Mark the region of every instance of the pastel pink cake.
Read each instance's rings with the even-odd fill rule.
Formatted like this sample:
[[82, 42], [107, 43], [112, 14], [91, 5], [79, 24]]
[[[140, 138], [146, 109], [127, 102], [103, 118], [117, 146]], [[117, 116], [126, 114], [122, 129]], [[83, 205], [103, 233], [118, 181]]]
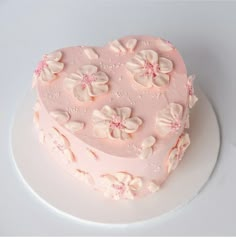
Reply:
[[189, 112], [197, 100], [193, 88], [193, 76], [188, 77], [184, 61], [175, 47], [169, 42], [160, 38], [145, 36], [130, 36], [111, 42], [103, 47], [93, 47], [81, 46], [65, 48], [43, 56], [34, 73], [33, 84], [37, 92], [37, 101], [34, 108], [34, 122], [38, 129], [40, 142], [46, 146], [50, 152], [52, 158], [62, 162], [63, 166], [77, 178], [85, 182], [96, 190], [102, 192], [105, 196], [116, 200], [123, 199], [132, 199], [156, 192], [161, 188], [168, 177], [177, 167], [190, 143], [190, 138], [186, 131], [189, 127]]

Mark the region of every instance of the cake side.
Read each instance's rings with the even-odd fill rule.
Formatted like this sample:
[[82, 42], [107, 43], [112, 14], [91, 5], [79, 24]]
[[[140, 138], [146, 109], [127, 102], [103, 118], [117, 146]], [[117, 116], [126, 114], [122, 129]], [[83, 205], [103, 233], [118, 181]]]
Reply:
[[[177, 165], [190, 142], [187, 134], [183, 134], [184, 129], [188, 126], [190, 100], [194, 104], [195, 97], [193, 92], [191, 80], [187, 77], [185, 65], [179, 53], [170, 43], [158, 38], [139, 36], [132, 36], [115, 41], [104, 47], [73, 47], [60, 50], [61, 57], [57, 57], [56, 63], [62, 63], [63, 67], [52, 80], [43, 81], [37, 77], [36, 86], [38, 97], [38, 102], [35, 108], [35, 121], [39, 129], [42, 142], [46, 144], [52, 152], [52, 156], [60, 156], [68, 162], [71, 172], [82, 179], [87, 181], [106, 195], [115, 199], [126, 198], [132, 198], [144, 195], [158, 190], [170, 173]], [[45, 66], [47, 62], [41, 65], [41, 71]], [[57, 65], [56, 70], [60, 69], [61, 65]]]

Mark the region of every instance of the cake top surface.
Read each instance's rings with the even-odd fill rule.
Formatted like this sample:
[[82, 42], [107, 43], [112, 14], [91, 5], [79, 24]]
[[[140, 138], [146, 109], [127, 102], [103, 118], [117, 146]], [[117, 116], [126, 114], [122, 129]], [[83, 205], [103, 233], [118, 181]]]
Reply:
[[181, 56], [172, 44], [160, 38], [144, 36], [129, 36], [109, 43], [103, 47], [77, 46], [62, 49], [44, 56], [37, 67], [34, 74], [34, 83], [37, 89], [39, 99], [43, 107], [47, 110], [51, 117], [81, 140], [90, 146], [105, 153], [128, 158], [136, 158], [140, 145], [147, 146], [153, 142], [153, 138], [158, 142], [157, 146], [165, 142], [172, 136], [177, 138], [178, 130], [184, 126], [182, 119], [188, 106], [189, 94], [188, 79], [185, 65]]

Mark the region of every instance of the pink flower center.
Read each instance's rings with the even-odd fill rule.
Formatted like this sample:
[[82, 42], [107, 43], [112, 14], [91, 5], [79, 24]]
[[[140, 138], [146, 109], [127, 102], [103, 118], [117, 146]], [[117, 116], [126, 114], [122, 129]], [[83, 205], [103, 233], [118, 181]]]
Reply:
[[173, 121], [171, 124], [171, 129], [174, 131], [178, 131], [181, 127], [181, 123], [178, 121]]
[[146, 61], [144, 66], [145, 72], [146, 75], [151, 76], [154, 78], [156, 75], [156, 71], [160, 71], [158, 70], [160, 69], [158, 64], [156, 64], [154, 65], [147, 61]]
[[110, 128], [114, 129], [115, 128], [122, 129], [125, 127], [123, 125], [120, 117], [113, 117], [112, 121], [110, 123]]
[[89, 85], [97, 79], [92, 75], [90, 75], [84, 74], [82, 80], [82, 85], [84, 89], [86, 86], [87, 85]]
[[46, 58], [44, 58], [44, 59], [40, 61], [37, 67], [34, 72], [37, 76], [39, 76], [44, 68], [47, 67]]

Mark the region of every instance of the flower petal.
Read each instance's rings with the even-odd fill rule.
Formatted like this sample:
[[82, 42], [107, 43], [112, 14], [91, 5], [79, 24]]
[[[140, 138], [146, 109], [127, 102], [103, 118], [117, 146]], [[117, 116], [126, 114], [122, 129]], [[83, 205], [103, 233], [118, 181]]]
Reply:
[[131, 73], [136, 74], [143, 74], [145, 73], [144, 66], [144, 61], [142, 62], [141, 63], [134, 59], [132, 59], [126, 63], [126, 67]]
[[159, 58], [159, 62], [160, 72], [163, 73], [168, 73], [172, 71], [173, 69], [173, 65], [172, 61], [166, 58], [162, 57]]
[[99, 121], [101, 122], [97, 122], [93, 127], [93, 135], [98, 138], [107, 138], [109, 134], [109, 122], [105, 121]]
[[142, 141], [141, 147], [144, 148], [148, 148], [153, 146], [156, 142], [156, 141], [155, 137], [151, 136], [150, 136], [146, 138]]
[[106, 120], [111, 120], [111, 116], [109, 116], [105, 115], [102, 111], [98, 110], [94, 110], [93, 113], [92, 117], [93, 115], [93, 122], [96, 122], [94, 123]]
[[197, 95], [189, 95], [189, 108], [192, 108], [198, 100], [199, 99], [195, 96]]
[[97, 72], [97, 67], [93, 65], [85, 65], [81, 67], [78, 71], [83, 74], [86, 75], [92, 75]]
[[66, 128], [71, 131], [71, 132], [76, 133], [84, 128], [84, 124], [83, 122], [75, 121], [70, 121], [68, 122], [64, 125], [65, 127]]
[[47, 82], [54, 80], [56, 77], [56, 75], [55, 75], [50, 71], [48, 67], [44, 67], [41, 72], [39, 77], [42, 81]]
[[71, 90], [77, 85], [78, 81], [72, 78], [65, 78], [64, 80], [64, 84], [66, 87], [66, 88]]
[[78, 70], [77, 73], [72, 73], [68, 76], [70, 77], [66, 77], [72, 79], [76, 81], [81, 82], [83, 78], [82, 79], [83, 76]]
[[127, 185], [131, 182], [132, 178], [130, 174], [122, 172], [119, 172], [114, 175], [118, 181], [125, 184], [126, 185]]
[[153, 151], [151, 147], [146, 147], [148, 148], [144, 148], [142, 149], [140, 154], [139, 155], [139, 159], [143, 159], [141, 160], [146, 159], [150, 156], [151, 156]]
[[83, 50], [85, 51], [84, 52], [89, 59], [98, 59], [99, 57], [99, 56], [95, 50], [91, 48], [87, 48]]
[[142, 185], [143, 185], [142, 180], [141, 178], [137, 177], [133, 179], [129, 184], [130, 189], [134, 191], [136, 191], [140, 189], [141, 189]]
[[121, 137], [121, 130], [119, 128], [115, 128], [113, 129], [109, 128], [109, 137], [113, 139], [120, 139]]
[[137, 44], [137, 40], [135, 39], [129, 39], [126, 43], [125, 45], [126, 47], [129, 51], [133, 51]]
[[105, 105], [101, 110], [101, 111], [106, 117], [111, 119], [115, 116], [117, 116], [117, 112], [109, 106], [107, 105]]
[[52, 111], [49, 113], [51, 117], [55, 119], [58, 123], [63, 124], [67, 122], [70, 118], [70, 114], [67, 112], [59, 110], [56, 110]]
[[125, 53], [126, 51], [126, 50], [118, 40], [113, 40], [115, 41], [110, 42], [110, 49], [117, 53], [122, 53], [120, 52]]
[[153, 79], [153, 84], [154, 84], [159, 88], [166, 87], [169, 83], [170, 79], [169, 75], [161, 73], [157, 73], [156, 77]]
[[117, 114], [119, 116], [120, 116], [122, 121], [130, 117], [131, 115], [131, 108], [127, 107], [123, 107], [119, 108], [116, 108]]
[[101, 71], [98, 72], [94, 73], [94, 77], [97, 79], [93, 82], [91, 83], [94, 84], [104, 84], [108, 82], [109, 80], [108, 76], [106, 75], [107, 74]]
[[136, 130], [137, 132], [137, 130], [142, 123], [142, 120], [141, 119], [137, 117], [132, 117], [134, 118], [129, 118], [124, 121], [123, 122], [124, 127], [125, 125], [125, 129], [123, 129], [124, 132], [129, 133], [134, 133]]
[[116, 177], [113, 176], [109, 174], [104, 175], [102, 177], [103, 181], [102, 181], [105, 186], [110, 186], [116, 182], [117, 181]]
[[174, 170], [175, 170], [178, 165], [179, 162], [178, 157], [178, 152], [176, 148], [175, 148], [173, 149], [172, 149], [169, 155], [168, 162], [168, 173], [169, 173]]
[[130, 138], [130, 135], [123, 131], [121, 131], [121, 138], [122, 140], [126, 140]]
[[140, 51], [137, 55], [137, 57], [139, 57], [143, 59], [144, 59], [145, 63], [147, 61], [153, 65], [157, 64], [158, 62], [158, 53], [152, 50], [144, 50]]
[[53, 61], [59, 61], [62, 57], [62, 52], [60, 51], [56, 51], [51, 53], [50, 53], [46, 55], [46, 60]]
[[56, 141], [58, 145], [65, 147], [63, 148], [67, 148], [71, 145], [70, 144], [66, 137], [61, 134], [56, 128], [51, 128], [49, 132], [49, 134], [51, 138], [52, 141], [50, 142]]
[[64, 63], [59, 62], [55, 61], [47, 61], [48, 68], [50, 69], [52, 73], [58, 73], [62, 71], [64, 67]]
[[152, 87], [153, 83], [152, 80], [152, 76], [150, 75], [145, 75], [142, 73], [140, 74], [135, 74], [134, 76], [134, 80], [138, 83], [144, 86], [145, 87], [149, 88]]
[[107, 93], [109, 89], [108, 86], [109, 85], [97, 84], [93, 84], [91, 85], [87, 85], [88, 90], [88, 94], [91, 96], [96, 96]]
[[182, 119], [183, 113], [183, 106], [179, 104], [175, 103], [171, 103], [169, 104], [170, 112], [171, 114], [174, 119], [178, 120]]
[[134, 199], [134, 195], [132, 191], [130, 189], [126, 189], [123, 195], [123, 198], [127, 199], [132, 200]]
[[185, 133], [181, 135], [177, 144], [177, 148], [179, 151], [180, 149], [183, 154], [184, 152], [188, 147], [190, 144], [190, 138], [188, 133]]
[[160, 38], [156, 40], [156, 42], [158, 49], [165, 52], [172, 51], [174, 48], [174, 46], [169, 42], [163, 39]]
[[147, 185], [147, 189], [152, 193], [156, 192], [160, 189], [160, 185], [159, 187], [155, 182], [152, 181]]
[[167, 108], [165, 108], [159, 112], [156, 122], [156, 126], [158, 131], [158, 134], [163, 137], [167, 136], [168, 134], [172, 132], [171, 125], [173, 119], [170, 113], [169, 108], [168, 106]]
[[91, 99], [90, 95], [88, 93], [88, 89], [86, 85], [85, 87], [81, 84], [79, 84], [75, 86], [73, 90], [74, 95], [78, 100], [83, 102], [86, 101], [90, 101]]
[[66, 149], [63, 151], [64, 155], [69, 162], [75, 162], [76, 161], [75, 157], [73, 153], [70, 149]]

